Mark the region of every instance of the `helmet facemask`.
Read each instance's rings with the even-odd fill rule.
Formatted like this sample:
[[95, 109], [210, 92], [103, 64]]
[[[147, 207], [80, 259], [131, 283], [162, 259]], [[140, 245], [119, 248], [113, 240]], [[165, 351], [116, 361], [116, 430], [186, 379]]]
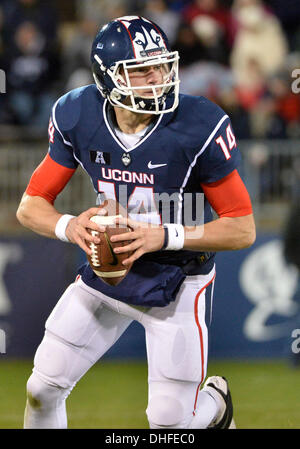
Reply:
[[[109, 68], [104, 67], [102, 62], [98, 55], [94, 56], [97, 64], [104, 76], [108, 76], [113, 84], [113, 87], [108, 95], [105, 95], [101, 81], [94, 72], [94, 78], [98, 88], [103, 95], [108, 98], [109, 102], [114, 106], [121, 107], [133, 112], [149, 114], [158, 114], [172, 112], [178, 105], [179, 88], [178, 65], [179, 56], [177, 51], [163, 53], [159, 55], [142, 57], [135, 59], [131, 59], [119, 61]], [[149, 84], [141, 86], [132, 86], [130, 79], [130, 70], [151, 67], [159, 67], [162, 71], [162, 82], [159, 84]], [[167, 95], [174, 101], [171, 105], [166, 105]], [[151, 91], [152, 95], [145, 95], [144, 91]]]

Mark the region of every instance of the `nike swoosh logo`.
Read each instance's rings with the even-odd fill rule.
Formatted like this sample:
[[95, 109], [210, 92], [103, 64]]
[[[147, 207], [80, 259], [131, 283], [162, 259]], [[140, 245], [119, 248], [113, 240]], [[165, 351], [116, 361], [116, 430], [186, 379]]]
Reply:
[[112, 262], [108, 263], [111, 265], [113, 265], [113, 266], [118, 264], [118, 260], [116, 255], [113, 250], [113, 248], [110, 241], [108, 236], [106, 232], [104, 232], [104, 236], [107, 242], [112, 258]]
[[148, 164], [148, 168], [151, 169], [153, 169], [165, 166], [167, 165], [167, 163], [161, 164], [152, 164], [152, 162], [151, 160]]

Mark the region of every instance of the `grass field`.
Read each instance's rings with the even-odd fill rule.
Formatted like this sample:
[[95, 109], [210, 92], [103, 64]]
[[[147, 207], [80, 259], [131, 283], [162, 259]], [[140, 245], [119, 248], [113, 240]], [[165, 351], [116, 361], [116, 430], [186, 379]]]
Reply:
[[[300, 429], [300, 409], [299, 402], [300, 380], [299, 369], [293, 369], [284, 361], [210, 361], [208, 375], [217, 374], [225, 375], [229, 380], [234, 403], [235, 419], [238, 428], [251, 429], [255, 428], [266, 429]], [[69, 428], [92, 428], [117, 429], [148, 428], [145, 412], [147, 400], [147, 368], [145, 363], [128, 361], [112, 362], [106, 361], [95, 365], [77, 385], [71, 394], [67, 402]], [[32, 361], [7, 361], [1, 360], [0, 365], [0, 429], [22, 428], [25, 399], [25, 385], [31, 371]]]

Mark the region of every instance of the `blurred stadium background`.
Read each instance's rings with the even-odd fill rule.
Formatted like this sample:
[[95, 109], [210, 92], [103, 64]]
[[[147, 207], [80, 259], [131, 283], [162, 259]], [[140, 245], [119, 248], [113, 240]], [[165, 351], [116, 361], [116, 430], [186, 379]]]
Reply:
[[[244, 428], [300, 428], [299, 402], [295, 393], [299, 388], [300, 347], [299, 282], [297, 268], [286, 263], [283, 253], [283, 236], [287, 217], [300, 196], [300, 79], [300, 0], [76, 0], [0, 0], [0, 184], [0, 428], [21, 428], [25, 399], [25, 385], [31, 369], [33, 356], [43, 334], [45, 320], [59, 297], [74, 276], [84, 255], [72, 245], [41, 238], [22, 228], [16, 221], [15, 212], [33, 169], [43, 158], [47, 150], [47, 131], [50, 109], [55, 100], [68, 90], [91, 82], [89, 55], [92, 39], [99, 27], [112, 18], [128, 14], [141, 14], [157, 22], [169, 35], [172, 47], [181, 51], [181, 92], [204, 95], [221, 105], [231, 118], [243, 157], [240, 171], [252, 197], [258, 231], [256, 243], [252, 248], [235, 253], [219, 254], [211, 335], [209, 373], [226, 375], [231, 381], [238, 426]], [[70, 427], [119, 428], [146, 428], [147, 374], [143, 329], [134, 323], [116, 345], [79, 383], [68, 401]], [[88, 178], [79, 170], [57, 202], [58, 210], [74, 214], [94, 204], [94, 193]]]

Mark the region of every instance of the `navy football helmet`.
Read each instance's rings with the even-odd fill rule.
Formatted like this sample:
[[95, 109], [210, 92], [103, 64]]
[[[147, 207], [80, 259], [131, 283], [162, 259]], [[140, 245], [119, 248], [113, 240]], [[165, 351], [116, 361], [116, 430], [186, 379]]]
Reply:
[[[96, 36], [93, 43], [91, 55], [93, 76], [96, 84], [101, 93], [112, 105], [124, 108], [134, 112], [152, 114], [159, 114], [173, 111], [178, 105], [179, 90], [178, 63], [179, 57], [177, 51], [171, 52], [166, 35], [156, 24], [144, 18], [136, 16], [125, 16], [114, 20], [105, 25]], [[141, 86], [131, 86], [130, 71], [147, 71], [147, 66], [161, 71], [161, 83]], [[166, 102], [167, 98], [171, 100]]]

